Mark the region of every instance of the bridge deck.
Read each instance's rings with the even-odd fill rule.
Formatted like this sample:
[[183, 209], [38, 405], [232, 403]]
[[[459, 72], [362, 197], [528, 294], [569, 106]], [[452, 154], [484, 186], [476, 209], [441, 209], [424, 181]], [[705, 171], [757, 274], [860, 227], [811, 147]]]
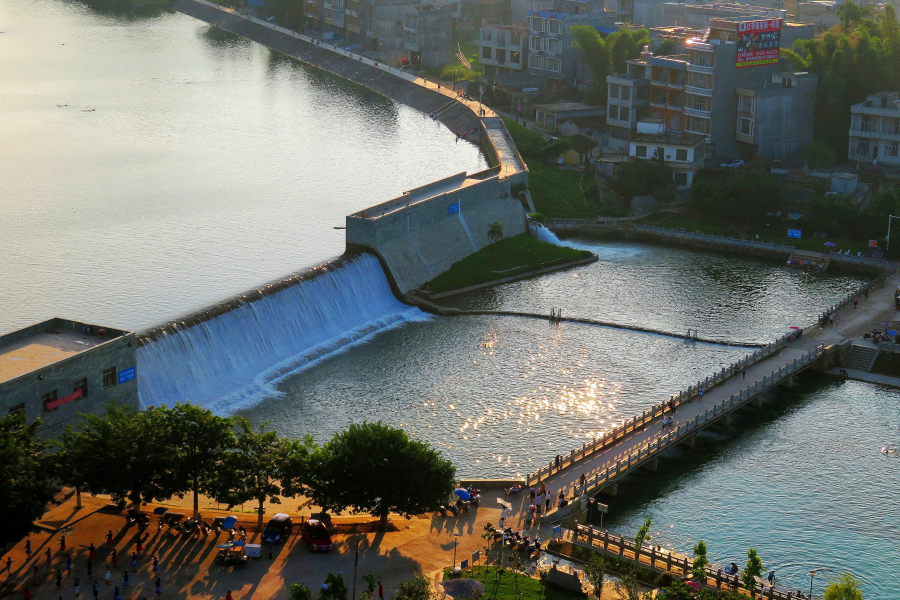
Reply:
[[788, 342], [787, 346], [771, 356], [747, 367], [745, 379], [740, 372], [705, 392], [702, 401], [696, 398], [677, 407], [675, 414], [675, 422], [669, 430], [662, 430], [661, 417], [654, 418], [647, 426], [635, 429], [610, 446], [570, 465], [565, 459], [560, 470], [552, 469], [549, 475], [543, 474], [541, 479], [555, 496], [562, 490], [567, 498], [581, 493], [580, 478], [583, 473], [588, 480], [637, 452], [670, 431], [703, 415], [709, 409], [743, 390], [747, 390], [757, 383], [774, 374], [821, 345], [839, 344], [847, 339], [860, 336], [871, 328], [894, 316], [893, 293], [900, 281], [900, 276], [895, 274], [887, 280], [885, 285], [871, 291], [869, 300], [860, 302], [860, 309], [854, 309], [851, 303], [836, 312], [839, 317], [836, 326], [823, 329], [816, 327], [809, 328], [799, 340]]

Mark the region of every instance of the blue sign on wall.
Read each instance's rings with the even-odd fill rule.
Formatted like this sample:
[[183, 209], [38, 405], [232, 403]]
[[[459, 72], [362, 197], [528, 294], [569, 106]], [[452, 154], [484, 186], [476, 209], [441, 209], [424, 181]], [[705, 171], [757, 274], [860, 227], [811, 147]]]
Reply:
[[795, 238], [799, 239], [801, 238], [802, 230], [796, 229], [788, 229], [787, 236], [789, 238]]
[[118, 373], [118, 384], [122, 384], [135, 379], [136, 375], [136, 367], [133, 367], [123, 370]]
[[460, 203], [456, 203], [449, 206], [449, 214], [454, 214], [458, 213], [460, 209], [459, 204]]

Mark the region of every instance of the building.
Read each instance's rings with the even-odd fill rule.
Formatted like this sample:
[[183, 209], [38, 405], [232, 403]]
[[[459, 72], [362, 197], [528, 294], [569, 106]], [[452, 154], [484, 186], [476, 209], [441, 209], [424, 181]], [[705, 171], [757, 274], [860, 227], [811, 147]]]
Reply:
[[711, 21], [715, 19], [730, 21], [752, 21], [770, 19], [780, 19], [784, 22], [782, 30], [782, 46], [789, 47], [798, 39], [810, 39], [815, 35], [816, 22], [808, 22], [803, 19], [793, 19], [785, 9], [783, 0], [772, 0], [771, 6], [750, 5], [729, 3], [718, 3], [694, 4], [674, 2], [662, 2], [658, 0], [634, 0], [634, 23], [641, 23], [652, 31], [657, 28], [679, 27], [700, 30], [708, 28]]
[[851, 120], [848, 157], [852, 160], [874, 163], [886, 166], [900, 166], [900, 92], [881, 92], [867, 96], [866, 101], [851, 106]]
[[556, 102], [548, 104], [533, 105], [535, 127], [549, 133], [558, 133], [562, 125], [569, 120], [581, 117], [603, 116], [607, 110], [603, 107], [593, 106], [578, 102]]
[[454, 4], [430, 4], [425, 6], [407, 8], [404, 17], [404, 28], [405, 48], [409, 54], [407, 57], [412, 64], [444, 65], [449, 63], [451, 58], [451, 40]]
[[53, 436], [61, 434], [64, 426], [78, 422], [78, 412], [102, 414], [104, 404], [114, 400], [119, 404], [139, 408], [136, 374], [136, 356], [135, 337], [133, 333], [59, 318], [55, 318], [0, 336], [0, 409], [4, 414], [24, 411], [28, 422], [42, 419], [42, 435]]
[[528, 74], [544, 79], [554, 79], [571, 85], [578, 75], [579, 51], [572, 46], [572, 37], [569, 30], [572, 26], [590, 24], [590, 16], [586, 14], [574, 14], [546, 11], [530, 11], [528, 15], [529, 38], [528, 43]]
[[805, 72], [773, 73], [771, 79], [752, 87], [737, 88], [737, 110], [736, 139], [739, 145], [747, 145], [747, 149], [739, 147], [739, 153], [743, 156], [761, 155], [778, 158], [798, 157], [805, 146], [813, 142], [813, 126], [814, 120], [812, 108], [815, 103], [818, 75]]
[[526, 64], [528, 36], [528, 29], [523, 25], [507, 25], [497, 22], [484, 22], [481, 27], [479, 41], [480, 49], [479, 56], [486, 76], [507, 74], [524, 71]]
[[666, 121], [657, 117], [638, 120], [636, 132], [629, 144], [629, 157], [645, 159], [652, 159], [662, 156], [666, 165], [671, 168], [676, 186], [682, 189], [690, 187], [697, 172], [704, 166], [705, 154], [705, 140], [703, 136], [679, 132], [670, 132], [666, 130]]

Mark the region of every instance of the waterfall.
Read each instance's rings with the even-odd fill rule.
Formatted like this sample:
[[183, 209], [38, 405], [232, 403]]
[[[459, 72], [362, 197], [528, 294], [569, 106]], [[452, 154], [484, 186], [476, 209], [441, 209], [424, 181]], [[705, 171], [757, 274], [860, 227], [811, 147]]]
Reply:
[[566, 246], [567, 244], [563, 243], [552, 231], [542, 225], [536, 225], [536, 238], [541, 241], [553, 244], [559, 246]]
[[168, 325], [145, 339], [137, 354], [139, 391], [141, 407], [189, 401], [225, 416], [279, 393], [273, 386], [281, 379], [351, 346], [365, 341], [377, 333], [411, 320], [424, 320], [429, 317], [419, 310], [403, 304], [394, 297], [380, 263], [374, 256], [366, 254], [347, 261], [343, 266], [298, 282], [252, 301], [238, 301], [233, 308], [206, 319], [195, 317], [188, 326]]

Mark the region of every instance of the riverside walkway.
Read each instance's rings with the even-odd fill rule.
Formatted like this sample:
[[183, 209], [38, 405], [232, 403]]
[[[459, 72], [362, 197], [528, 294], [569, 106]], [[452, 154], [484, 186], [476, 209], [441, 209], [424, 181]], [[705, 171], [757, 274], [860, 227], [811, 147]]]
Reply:
[[[568, 498], [593, 494], [602, 490], [615, 493], [619, 479], [639, 466], [655, 469], [660, 455], [673, 446], [681, 444], [693, 445], [697, 432], [716, 422], [729, 419], [733, 412], [759, 398], [762, 394], [778, 385], [790, 385], [792, 377], [821, 359], [829, 347], [861, 334], [894, 314], [893, 293], [900, 281], [900, 277], [892, 272], [861, 287], [824, 312], [838, 315], [836, 326], [823, 328], [816, 324], [802, 330], [802, 335], [789, 334], [662, 402], [602, 436], [550, 461], [548, 465], [527, 476], [526, 485], [543, 483], [554, 496], [561, 492]], [[552, 520], [558, 520], [578, 510], [579, 502], [572, 502], [569, 506], [552, 512], [547, 516]], [[675, 404], [674, 423], [664, 428], [662, 422], [670, 401]], [[867, 288], [870, 299], [861, 301], [859, 309], [853, 309], [852, 301], [855, 296], [862, 297]], [[701, 399], [700, 388], [705, 388]]]

